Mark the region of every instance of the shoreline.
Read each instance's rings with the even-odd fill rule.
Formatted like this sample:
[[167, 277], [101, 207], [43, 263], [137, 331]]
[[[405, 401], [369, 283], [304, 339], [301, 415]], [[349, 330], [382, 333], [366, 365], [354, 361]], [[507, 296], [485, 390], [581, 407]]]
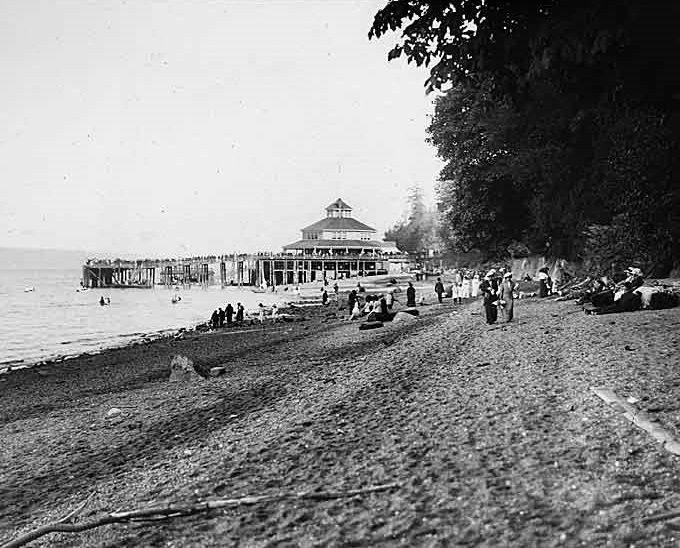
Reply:
[[[54, 365], [82, 357], [99, 355], [108, 351], [133, 346], [145, 345], [160, 339], [171, 338], [183, 333], [196, 331], [199, 326], [204, 324], [195, 324], [138, 333], [117, 335], [116, 339], [130, 336], [130, 339], [116, 342], [110, 345], [101, 346], [95, 349], [72, 353], [59, 354], [35, 360], [28, 359], [0, 362], [0, 383], [4, 376], [14, 371]], [[292, 306], [303, 308], [321, 306], [320, 293], [324, 287], [319, 281], [300, 286], [300, 295], [294, 298], [286, 291], [264, 292], [252, 291], [256, 294], [263, 293], [268, 297], [276, 297], [279, 301], [279, 310], [283, 311]], [[349, 290], [355, 287], [356, 283], [361, 283], [368, 290], [374, 291], [387, 287], [386, 282], [394, 277], [403, 283], [411, 280], [412, 276], [405, 274], [398, 275], [385, 275], [359, 279], [355, 278], [339, 280], [340, 290], [339, 297], [346, 299]], [[246, 321], [251, 321], [257, 317], [256, 309], [246, 310]], [[332, 300], [333, 285], [329, 284], [326, 288]], [[418, 287], [426, 288], [424, 283], [420, 282]], [[63, 340], [58, 344], [66, 344]], [[210, 313], [206, 311], [206, 318]]]

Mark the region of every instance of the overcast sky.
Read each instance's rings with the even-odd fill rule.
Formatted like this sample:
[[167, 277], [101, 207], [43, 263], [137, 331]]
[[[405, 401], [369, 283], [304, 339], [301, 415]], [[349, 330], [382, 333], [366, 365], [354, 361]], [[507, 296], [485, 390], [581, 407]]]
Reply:
[[420, 184], [431, 201], [440, 164], [433, 149], [423, 141], [432, 105], [422, 86], [427, 72], [400, 61], [386, 62], [392, 38], [368, 42], [367, 35], [374, 14], [386, 1], [317, 0], [225, 1], [0, 0], [0, 246], [102, 250], [148, 256], [276, 250], [300, 237], [299, 229], [325, 215], [324, 208], [339, 196], [355, 208], [354, 216], [382, 232], [403, 214], [407, 188]]

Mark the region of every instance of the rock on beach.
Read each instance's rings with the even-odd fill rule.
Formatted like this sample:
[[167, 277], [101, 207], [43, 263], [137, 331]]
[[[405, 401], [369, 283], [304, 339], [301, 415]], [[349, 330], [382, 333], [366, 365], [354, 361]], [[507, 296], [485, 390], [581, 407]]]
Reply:
[[203, 380], [203, 378], [195, 368], [193, 361], [187, 357], [182, 355], [175, 355], [170, 362], [170, 370], [169, 381], [174, 382], [190, 382], [199, 380]]

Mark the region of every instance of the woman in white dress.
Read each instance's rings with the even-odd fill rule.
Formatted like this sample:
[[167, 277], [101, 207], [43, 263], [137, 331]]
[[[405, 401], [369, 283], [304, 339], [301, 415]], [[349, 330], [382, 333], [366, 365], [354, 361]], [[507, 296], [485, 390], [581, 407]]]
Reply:
[[469, 299], [471, 296], [471, 280], [468, 274], [462, 279], [461, 292], [460, 297], [463, 299]]
[[451, 288], [451, 293], [452, 301], [455, 303], [459, 302], [460, 292], [460, 287], [458, 284], [458, 279], [457, 281], [458, 276], [456, 274], [452, 283]]
[[479, 276], [476, 272], [471, 281], [471, 294], [472, 298], [477, 298], [479, 295], [479, 291], [480, 281]]

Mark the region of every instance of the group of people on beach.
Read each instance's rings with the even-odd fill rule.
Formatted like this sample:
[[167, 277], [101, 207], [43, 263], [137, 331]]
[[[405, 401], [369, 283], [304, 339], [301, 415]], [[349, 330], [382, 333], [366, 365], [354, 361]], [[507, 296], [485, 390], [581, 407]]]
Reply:
[[228, 303], [224, 309], [220, 308], [213, 311], [209, 323], [212, 328], [216, 329], [225, 327], [225, 321], [228, 328], [234, 325], [234, 324], [239, 325], [243, 323], [245, 310], [243, 305], [238, 301], [236, 308], [233, 307], [231, 303]]
[[[349, 317], [350, 321], [366, 316], [369, 321], [388, 319], [395, 302], [398, 302], [394, 294], [401, 291], [399, 287], [389, 287], [385, 294], [379, 296], [375, 295], [367, 295], [364, 287], [357, 283], [357, 288], [350, 291], [348, 297], [347, 303], [350, 313]], [[409, 286], [413, 286], [409, 281]]]
[[672, 308], [678, 305], [680, 301], [677, 294], [658, 285], [644, 286], [644, 276], [642, 270], [635, 266], [629, 266], [621, 275], [611, 277], [607, 275], [599, 276], [589, 276], [580, 281], [572, 280], [565, 283], [558, 291], [557, 301], [575, 300], [576, 304], [583, 306], [584, 313], [597, 315], [633, 311], [643, 308], [656, 309]]
[[434, 290], [440, 304], [443, 300], [444, 295], [451, 298], [460, 305], [464, 299], [478, 298], [480, 287], [480, 277], [478, 273], [471, 270], [457, 269], [453, 271], [453, 279], [450, 285], [446, 288], [439, 277], [435, 283]]
[[512, 279], [512, 273], [505, 270], [505, 267], [498, 270], [494, 269], [489, 270], [480, 284], [480, 290], [482, 294], [487, 325], [494, 324], [498, 318], [499, 309], [504, 317], [506, 322], [511, 322], [514, 317], [514, 302], [518, 286]]
[[518, 286], [512, 279], [512, 273], [502, 267], [497, 270], [493, 267], [482, 278], [479, 272], [467, 270], [454, 270], [452, 283], [447, 288], [439, 277], [433, 288], [439, 303], [443, 302], [444, 296], [452, 298], [454, 303], [461, 304], [465, 300], [472, 298], [477, 299], [481, 293], [483, 300], [487, 325], [494, 324], [498, 319], [499, 309], [508, 323], [514, 319], [514, 300], [517, 296]]

